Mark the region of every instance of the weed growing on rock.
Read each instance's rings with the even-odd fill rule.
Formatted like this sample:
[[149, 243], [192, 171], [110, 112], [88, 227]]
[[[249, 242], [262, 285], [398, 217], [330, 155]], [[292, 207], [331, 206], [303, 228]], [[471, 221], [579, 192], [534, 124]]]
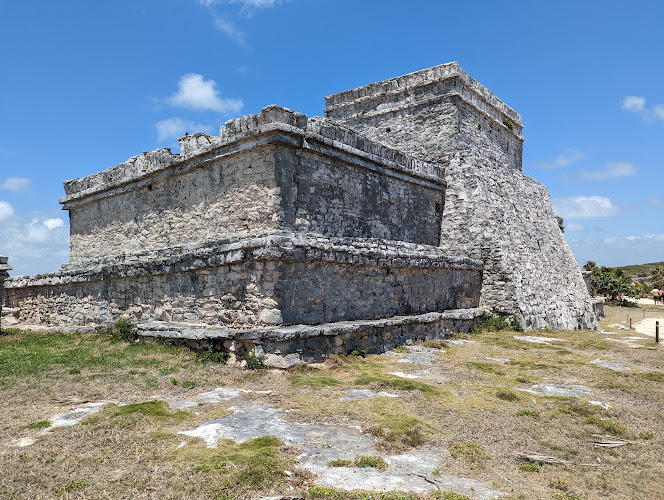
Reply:
[[51, 422], [44, 420], [43, 421], [39, 421], [33, 422], [27, 425], [26, 428], [31, 429], [36, 429], [47, 428], [51, 426]]

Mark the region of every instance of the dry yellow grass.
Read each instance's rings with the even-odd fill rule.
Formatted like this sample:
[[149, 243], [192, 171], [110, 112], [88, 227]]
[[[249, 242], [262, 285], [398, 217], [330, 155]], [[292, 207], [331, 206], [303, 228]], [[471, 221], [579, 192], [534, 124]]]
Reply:
[[[259, 442], [247, 449], [228, 443], [213, 453], [192, 437], [186, 452], [175, 450], [183, 438], [176, 433], [225, 414], [228, 404], [207, 404], [195, 409], [199, 414], [164, 415], [138, 412], [120, 416], [107, 409], [87, 423], [58, 429], [26, 448], [8, 446], [16, 438], [38, 435], [42, 430], [25, 427], [67, 410], [67, 398], [138, 403], [155, 397], [185, 397], [222, 386], [273, 392], [247, 395], [287, 410], [288, 420], [354, 424], [375, 435], [384, 452], [396, 452], [417, 444], [439, 449], [450, 457], [442, 472], [480, 480], [516, 498], [659, 498], [664, 487], [664, 466], [660, 459], [664, 436], [659, 412], [664, 404], [664, 373], [620, 373], [588, 363], [595, 359], [617, 359], [649, 366], [664, 372], [664, 352], [644, 337], [643, 349], [632, 349], [594, 331], [536, 333], [565, 340], [551, 345], [530, 344], [513, 338], [514, 332], [490, 332], [468, 336], [474, 343], [444, 347], [432, 365], [405, 365], [393, 356], [335, 357], [317, 368], [302, 368], [291, 372], [242, 370], [237, 367], [198, 362], [195, 355], [183, 349], [151, 344], [130, 344], [77, 335], [12, 335], [0, 338], [0, 498], [255, 498], [261, 494], [301, 494], [308, 498], [361, 498], [350, 494], [310, 490], [314, 480], [306, 474], [283, 475], [277, 472], [286, 467], [294, 472], [297, 450], [274, 442]], [[517, 390], [540, 382], [586, 385], [592, 394], [579, 398], [544, 397]], [[527, 452], [553, 456], [575, 464], [520, 468], [514, 454]], [[394, 392], [401, 397], [339, 402], [341, 392], [352, 387]], [[612, 449], [592, 447], [592, 434], [612, 432], [639, 443]], [[258, 467], [247, 466], [256, 450], [272, 458]], [[607, 308], [607, 322], [638, 309]], [[404, 369], [420, 377], [412, 382], [387, 374]], [[587, 403], [590, 399], [611, 404], [608, 410]], [[257, 483], [249, 489], [237, 483], [238, 478]], [[185, 389], [181, 381], [195, 382], [195, 388]], [[476, 450], [478, 458], [458, 450]], [[417, 498], [408, 494], [392, 498]]]

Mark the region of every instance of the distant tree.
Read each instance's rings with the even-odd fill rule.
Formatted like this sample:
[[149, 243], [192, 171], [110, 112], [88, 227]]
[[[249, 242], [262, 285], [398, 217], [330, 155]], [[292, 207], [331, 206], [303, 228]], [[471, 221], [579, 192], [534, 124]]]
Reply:
[[624, 275], [621, 269], [602, 266], [600, 267], [595, 267], [591, 276], [591, 291], [594, 296], [603, 296], [611, 301], [615, 301], [619, 298], [625, 295], [629, 296], [633, 296], [638, 293], [629, 278]]
[[664, 288], [664, 267], [656, 267], [652, 272], [651, 281], [653, 287], [660, 289]]
[[596, 267], [596, 262], [592, 261], [588, 261], [584, 264], [583, 269], [586, 271], [593, 271], [597, 266]]

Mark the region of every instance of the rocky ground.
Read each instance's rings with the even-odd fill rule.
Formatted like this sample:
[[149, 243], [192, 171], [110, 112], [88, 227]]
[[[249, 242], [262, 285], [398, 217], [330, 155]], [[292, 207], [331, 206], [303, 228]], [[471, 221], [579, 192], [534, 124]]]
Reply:
[[198, 356], [181, 348], [141, 342], [114, 341], [108, 336], [11, 332], [0, 338], [0, 493], [3, 498], [305, 498], [309, 499], [520, 498], [657, 498], [664, 485], [664, 467], [659, 458], [663, 437], [659, 414], [664, 400], [664, 363], [661, 349], [650, 336], [627, 328], [653, 316], [649, 309], [609, 308], [600, 332], [540, 332], [488, 331], [452, 339], [403, 346], [377, 357], [360, 351], [292, 371], [262, 370], [258, 361], [249, 359], [248, 369], [221, 364], [213, 357]]

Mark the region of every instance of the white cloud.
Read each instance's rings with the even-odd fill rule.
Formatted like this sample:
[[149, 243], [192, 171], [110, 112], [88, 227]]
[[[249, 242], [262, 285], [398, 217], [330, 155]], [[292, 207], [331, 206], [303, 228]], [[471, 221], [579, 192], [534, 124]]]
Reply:
[[633, 176], [636, 174], [636, 168], [632, 163], [624, 162], [607, 162], [602, 170], [589, 171], [580, 170], [579, 173], [583, 178], [603, 180], [606, 179], [612, 179], [624, 177]]
[[13, 216], [15, 213], [14, 209], [8, 202], [4, 201], [0, 201], [0, 221], [3, 221]]
[[569, 222], [568, 224], [567, 221], [564, 225], [566, 231], [574, 233], [584, 233], [588, 231], [587, 227], [581, 224], [573, 222]]
[[583, 218], [606, 217], [617, 215], [621, 210], [609, 198], [596, 195], [590, 196], [581, 196], [557, 199], [552, 199], [552, 203], [554, 208], [555, 213], [561, 216], [565, 219], [578, 219]]
[[621, 108], [626, 111], [635, 112], [640, 112], [644, 110], [646, 101], [644, 97], [640, 96], [626, 96], [623, 101]]
[[62, 219], [58, 218], [50, 218], [52, 219], [47, 219], [43, 221], [43, 224], [50, 230], [64, 226], [64, 222]]
[[586, 157], [586, 154], [576, 149], [567, 148], [565, 151], [556, 157], [553, 162], [540, 162], [539, 165], [542, 168], [550, 169], [566, 167], [572, 163], [582, 159]]
[[31, 183], [30, 178], [20, 177], [8, 177], [6, 180], [0, 183], [0, 189], [3, 189], [13, 191], [23, 191], [29, 188]]
[[182, 76], [178, 83], [178, 91], [166, 100], [170, 105], [180, 107], [201, 111], [215, 111], [223, 113], [234, 112], [239, 112], [243, 106], [242, 100], [238, 99], [227, 99], [221, 98], [218, 91], [214, 80], [205, 80], [201, 74], [189, 73]]
[[158, 142], [163, 142], [169, 139], [178, 138], [183, 136], [188, 132], [192, 133], [203, 132], [207, 132], [211, 131], [211, 127], [207, 125], [186, 120], [177, 117], [160, 121], [155, 124], [155, 127], [157, 131], [157, 138]]
[[214, 5], [222, 5], [237, 4], [241, 5], [243, 9], [250, 8], [265, 8], [272, 7], [277, 4], [282, 3], [282, 0], [199, 0], [200, 4], [206, 7], [211, 7]]
[[664, 120], [664, 105], [660, 104], [655, 105], [650, 109], [646, 107], [646, 99], [642, 96], [628, 96], [623, 99], [621, 106], [622, 110], [634, 113], [640, 114], [643, 119], [647, 121], [654, 119]]
[[664, 206], [664, 199], [652, 198], [653, 197], [649, 198], [649, 203], [654, 206]]
[[3, 207], [10, 206], [5, 202], [0, 202], [0, 220], [2, 220], [2, 231], [0, 231], [0, 253], [9, 256], [9, 262], [15, 269], [9, 274], [13, 276], [43, 272], [50, 272], [57, 271], [62, 263], [68, 262], [69, 254], [69, 227], [62, 219], [38, 213], [29, 218], [15, 213], [13, 208], [2, 217]]

